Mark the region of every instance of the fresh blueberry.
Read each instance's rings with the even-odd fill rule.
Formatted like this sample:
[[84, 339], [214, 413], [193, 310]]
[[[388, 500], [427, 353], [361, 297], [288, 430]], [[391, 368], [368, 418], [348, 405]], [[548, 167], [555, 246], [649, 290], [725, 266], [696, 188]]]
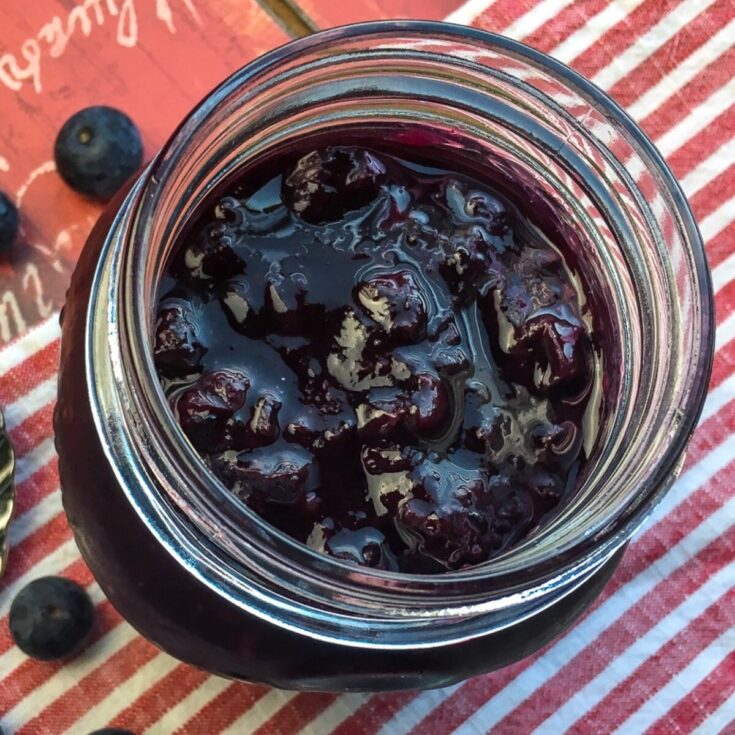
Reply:
[[4, 193], [0, 191], [0, 252], [11, 246], [17, 237], [19, 226], [19, 217], [17, 209], [13, 202]]
[[63, 578], [50, 576], [36, 579], [21, 590], [12, 602], [9, 615], [9, 627], [13, 639], [20, 649], [30, 657], [40, 660], [54, 660], [66, 657], [78, 650], [87, 638], [92, 628], [94, 616], [93, 605], [85, 590], [73, 581]]
[[82, 110], [72, 116], [63, 126], [56, 139], [54, 151], [57, 169], [61, 177], [71, 188], [88, 197], [103, 201], [109, 200], [140, 167], [143, 160], [143, 146], [140, 134], [134, 123], [123, 113], [113, 108], [102, 106], [94, 106]]

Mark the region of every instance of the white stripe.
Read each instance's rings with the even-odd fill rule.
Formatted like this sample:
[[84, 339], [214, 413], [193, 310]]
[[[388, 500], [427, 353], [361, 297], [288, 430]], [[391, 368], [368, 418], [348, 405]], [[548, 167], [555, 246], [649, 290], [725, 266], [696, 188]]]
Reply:
[[128, 623], [122, 622], [114, 627], [76, 658], [61, 668], [33, 691], [33, 696], [24, 698], [6, 716], [8, 723], [17, 728], [21, 727], [39, 714], [39, 706], [48, 707], [68, 690], [74, 687], [85, 677], [92, 673], [137, 636], [135, 631]]
[[54, 459], [56, 455], [54, 441], [54, 437], [49, 437], [28, 452], [21, 456], [16, 458], [15, 477], [15, 484], [18, 486]]
[[727, 727], [735, 722], [735, 704], [733, 696], [730, 696], [695, 729], [689, 735], [715, 735], [719, 733], [723, 733]]
[[669, 13], [647, 31], [641, 35], [624, 51], [616, 56], [613, 62], [596, 74], [591, 80], [603, 89], [608, 89], [632, 71], [644, 61], [652, 55], [698, 15], [715, 2], [715, 0], [686, 0], [679, 4]]
[[6, 406], [4, 411], [7, 427], [11, 429], [19, 425], [38, 411], [56, 400], [58, 376], [54, 375], [38, 385], [13, 403]]
[[60, 489], [56, 488], [27, 511], [13, 519], [9, 529], [10, 546], [13, 548], [41, 527], [59, 515], [63, 513]]
[[696, 193], [735, 163], [735, 138], [730, 138], [718, 149], [687, 174], [680, 182], [682, 188], [689, 198], [693, 197]]
[[324, 733], [331, 733], [346, 720], [354, 714], [359, 708], [370, 700], [370, 696], [365, 694], [352, 693], [341, 695], [300, 730], [297, 735], [324, 735]]
[[714, 292], [717, 293], [731, 281], [735, 276], [735, 252], [734, 252], [711, 271]]
[[729, 629], [703, 650], [683, 669], [679, 672], [651, 697], [615, 731], [616, 735], [625, 735], [638, 732], [643, 733], [661, 717], [662, 713], [667, 713], [719, 665], [735, 648], [735, 629]]
[[518, 40], [522, 40], [533, 33], [539, 28], [557, 15], [566, 7], [571, 4], [572, 0], [542, 0], [538, 4], [508, 26], [502, 31], [503, 35]]
[[729, 82], [721, 87], [706, 100], [692, 110], [678, 123], [657, 139], [657, 145], [663, 156], [669, 156], [691, 138], [703, 131], [706, 126], [732, 106], [735, 95], [735, 78], [731, 78]]
[[[0, 669], [2, 680], [12, 677], [16, 669], [23, 664], [28, 661], [28, 657], [18, 647], [14, 646], [0, 656]], [[86, 589], [94, 605], [98, 605], [106, 598], [99, 587], [96, 583], [91, 583]]]
[[263, 696], [246, 712], [221, 733], [221, 735], [242, 735], [253, 732], [277, 713], [280, 709], [294, 698], [295, 692], [286, 691], [277, 689], [271, 689]]
[[569, 36], [551, 51], [551, 55], [567, 64], [574, 60], [595, 43], [616, 24], [622, 21], [634, 10], [645, 1], [643, 0], [618, 0], [613, 3], [609, 3], [605, 8], [587, 20], [585, 25]]
[[144, 735], [170, 735], [175, 732], [183, 725], [196, 716], [199, 711], [231, 685], [231, 681], [215, 676], [209, 676], [205, 681], [174, 706], [162, 717], [144, 731]]
[[433, 709], [437, 707], [462, 686], [462, 683], [440, 689], [428, 690], [412, 700], [400, 710], [399, 716], [395, 716], [381, 727], [378, 735], [393, 735], [397, 732], [408, 732], [418, 725]]
[[164, 653], [159, 653], [141, 667], [122, 684], [114, 688], [109, 694], [90, 709], [66, 731], [71, 735], [77, 735], [94, 731], [113, 720], [133, 702], [146, 693], [159, 681], [180, 665], [180, 662]]
[[722, 408], [730, 402], [735, 399], [735, 372], [710, 391], [705, 402], [699, 424], [700, 425], [718, 413]]
[[[613, 658], [610, 664], [589, 681], [534, 730], [535, 734], [564, 732], [595, 705], [605, 698], [614, 688], [637, 670], [641, 665], [728, 591], [735, 580], [735, 560], [714, 574], [700, 587], [625, 650]], [[644, 732], [634, 727], [626, 732]]]
[[657, 109], [699, 74], [701, 70], [714, 62], [733, 45], [735, 37], [735, 20], [733, 20], [682, 61], [655, 85], [649, 88], [633, 103], [627, 107], [628, 113], [635, 119], [639, 121], [644, 119]]
[[444, 20], [447, 22], [467, 25], [475, 19], [494, 4], [498, 0], [469, 0], [448, 15]]
[[19, 591], [31, 581], [39, 577], [58, 574], [65, 568], [79, 559], [78, 550], [73, 539], [70, 539], [60, 545], [51, 553], [39, 561], [30, 569], [13, 582], [3, 586], [0, 590], [0, 619], [7, 615], [13, 599]]
[[19, 365], [30, 356], [47, 346], [60, 337], [61, 331], [58, 323], [59, 317], [58, 311], [53, 313], [47, 320], [33, 327], [23, 336], [0, 351], [0, 374], [4, 374]]
[[735, 311], [732, 311], [718, 326], [716, 330], [715, 341], [715, 346], [718, 351], [731, 341], [735, 336]]
[[735, 196], [720, 205], [716, 210], [705, 217], [699, 224], [699, 228], [703, 238], [707, 242], [712, 240], [731, 224], [735, 216]]
[[[730, 525], [735, 514], [735, 497], [733, 497], [675, 545], [662, 557], [622, 586], [578, 623], [561, 639], [507, 685], [478, 709], [456, 732], [462, 735], [468, 735], [478, 728], [485, 732], [519, 706], [565, 666], [584, 650], [593, 646], [598, 637], [615, 621], [642, 598], [719, 536]], [[628, 553], [635, 554], [634, 546]], [[595, 703], [588, 701], [588, 708]]]

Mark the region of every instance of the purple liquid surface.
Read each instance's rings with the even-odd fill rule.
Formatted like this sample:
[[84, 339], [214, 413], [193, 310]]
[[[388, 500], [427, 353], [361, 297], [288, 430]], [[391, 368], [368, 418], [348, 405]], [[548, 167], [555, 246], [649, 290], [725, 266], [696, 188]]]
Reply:
[[267, 175], [250, 172], [227, 189], [198, 219], [178, 245], [161, 284], [154, 347], [155, 364], [174, 413], [190, 441], [222, 482], [268, 522], [318, 551], [361, 564], [395, 571], [435, 573], [479, 564], [523, 538], [573, 493], [592, 441], [589, 416], [599, 376], [594, 367], [594, 314], [580, 278], [564, 255], [533, 224], [532, 216], [474, 177], [413, 163], [373, 149], [335, 146], [271, 162]]

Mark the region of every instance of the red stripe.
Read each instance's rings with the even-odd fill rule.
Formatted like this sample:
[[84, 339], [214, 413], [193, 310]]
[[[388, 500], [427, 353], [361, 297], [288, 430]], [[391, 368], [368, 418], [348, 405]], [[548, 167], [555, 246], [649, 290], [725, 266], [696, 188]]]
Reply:
[[111, 691], [123, 683], [142, 666], [157, 655], [159, 650], [142, 638], [136, 637], [108, 658], [96, 669], [66, 691], [20, 729], [17, 735], [30, 735], [41, 732], [57, 732], [64, 731], [104, 698]]
[[397, 692], [395, 693], [383, 693], [374, 695], [365, 703], [333, 730], [332, 735], [355, 735], [355, 733], [369, 733], [377, 731], [380, 727], [416, 696], [414, 692]]
[[735, 104], [728, 109], [724, 111], [704, 128], [700, 129], [696, 135], [681, 145], [671, 154], [667, 158], [670, 167], [678, 178], [682, 178], [691, 171], [695, 169], [698, 164], [716, 152], [727, 141], [732, 141], [733, 132], [735, 128]]
[[540, 28], [524, 38], [523, 42], [546, 53], [550, 52], [572, 34], [584, 26], [589, 18], [597, 14], [609, 4], [609, 0], [576, 0], [559, 12]]
[[571, 66], [588, 78], [592, 78], [602, 69], [614, 63], [616, 58], [630, 47], [641, 36], [668, 14], [679, 4], [678, 0], [647, 0], [618, 22], [609, 27], [601, 37], [592, 45], [583, 51], [572, 60]]
[[732, 196], [733, 188], [733, 182], [735, 182], [735, 162], [696, 192], [689, 200], [692, 209], [698, 222], [702, 221], [705, 217], [715, 210]]
[[180, 664], [163, 677], [154, 683], [149, 689], [115, 717], [107, 726], [125, 729], [141, 733], [153, 725], [168, 711], [191, 692], [204, 683], [210, 674], [185, 664]]
[[58, 461], [55, 454], [50, 461], [40, 467], [30, 476], [16, 486], [16, 493], [14, 513], [16, 518], [29, 510], [53, 491], [57, 490], [59, 486]]
[[37, 564], [54, 551], [63, 543], [71, 539], [72, 535], [64, 514], [60, 513], [36, 530], [15, 547], [11, 551], [3, 580], [4, 585], [14, 582], [28, 572]]
[[252, 735], [292, 735], [300, 730], [310, 722], [336, 699], [338, 695], [325, 693], [300, 693], [286, 703], [267, 721], [254, 731]]
[[57, 339], [45, 347], [31, 355], [21, 363], [12, 369], [4, 373], [0, 373], [0, 405], [5, 406], [13, 403], [38, 385], [54, 375], [58, 369], [60, 349], [60, 340]]
[[642, 89], [648, 89], [659, 83], [663, 78], [686, 60], [692, 54], [735, 17], [734, 6], [730, 0], [719, 0], [691, 21], [650, 56], [642, 61], [634, 70], [635, 83], [631, 84], [629, 73], [607, 90], [622, 106], [629, 107], [640, 95]]
[[176, 735], [195, 735], [199, 733], [210, 735], [221, 732], [229, 726], [244, 712], [252, 708], [267, 692], [268, 688], [264, 686], [234, 683], [213, 698], [182, 726], [176, 730]]
[[17, 457], [21, 457], [32, 450], [43, 441], [53, 435], [53, 428], [52, 424], [55, 401], [44, 406], [9, 432], [10, 439]]
[[[457, 691], [453, 693], [420, 722], [411, 729], [410, 735], [441, 735], [452, 732], [484, 704], [513, 681], [518, 676], [536, 661], [552, 644], [550, 643], [535, 654], [517, 663], [485, 676], [479, 676], [469, 680]], [[509, 730], [508, 732], [521, 734], [521, 730]]]
[[[710, 382], [710, 390], [718, 386], [735, 372], [735, 348], [732, 346], [735, 345], [735, 339], [731, 339], [719, 349], [717, 350], [713, 364], [712, 374]], [[731, 229], [735, 234], [735, 226]]]
[[494, 32], [501, 33], [516, 20], [532, 10], [537, 5], [537, 0], [498, 0], [472, 22], [472, 26]]
[[668, 735], [679, 732], [690, 732], [702, 723], [710, 713], [715, 711], [726, 701], [735, 695], [735, 651], [733, 651], [703, 680], [646, 731], [646, 735]]
[[706, 244], [706, 248], [707, 256], [710, 267], [714, 267], [728, 257], [733, 254], [733, 244], [735, 241], [735, 222], [731, 222], [724, 228], [716, 236], [709, 239]]
[[[687, 665], [719, 636], [735, 624], [735, 588], [714, 602], [700, 615], [667, 641], [660, 649], [632, 672], [579, 721], [571, 727], [575, 730], [590, 733], [603, 731], [612, 732]], [[731, 544], [728, 551], [732, 552], [735, 541], [735, 534], [730, 534]]]

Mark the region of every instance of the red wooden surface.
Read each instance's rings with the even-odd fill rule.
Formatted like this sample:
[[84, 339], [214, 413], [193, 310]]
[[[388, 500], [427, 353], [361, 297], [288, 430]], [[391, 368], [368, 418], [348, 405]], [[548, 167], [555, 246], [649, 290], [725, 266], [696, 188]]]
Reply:
[[20, 240], [0, 261], [0, 346], [57, 309], [62, 303], [70, 271], [87, 234], [101, 209], [65, 187], [53, 168], [53, 145], [56, 133], [69, 115], [90, 104], [110, 104], [127, 112], [141, 128], [148, 156], [162, 144], [183, 115], [218, 82], [254, 57], [289, 39], [285, 31], [253, 0], [4, 0], [0, 5], [0, 188], [18, 202], [22, 220]]
[[345, 0], [341, 2], [333, 0], [326, 2], [322, 0], [300, 0], [299, 4], [311, 19], [321, 28], [364, 21], [382, 19], [403, 19], [408, 18], [434, 20], [442, 20], [463, 3], [459, 0]]

